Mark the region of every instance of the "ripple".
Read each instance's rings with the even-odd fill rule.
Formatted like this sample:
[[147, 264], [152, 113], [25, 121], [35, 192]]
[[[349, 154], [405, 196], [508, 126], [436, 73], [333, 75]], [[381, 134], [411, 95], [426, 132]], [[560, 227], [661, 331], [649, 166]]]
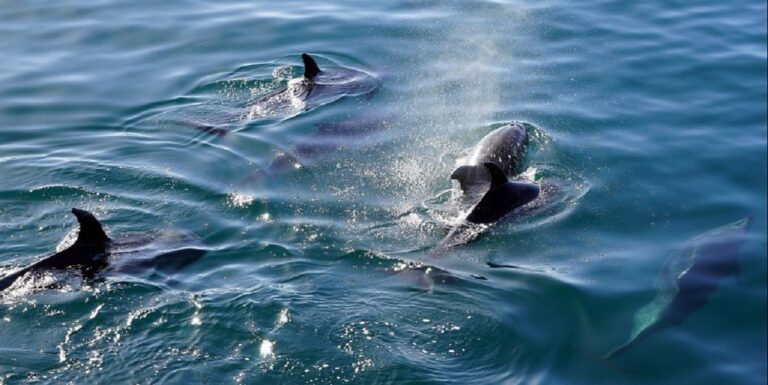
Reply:
[[[63, 4], [24, 2], [0, 9], [4, 69], [0, 74], [0, 237], [4, 238], [0, 275], [63, 247], [74, 234], [67, 210], [74, 205], [95, 211], [114, 234], [173, 228], [201, 236], [206, 256], [182, 271], [123, 274], [85, 285], [78, 276], [30, 277], [0, 299], [0, 376], [6, 383], [279, 383], [340, 384], [452, 383], [456, 384], [755, 383], [765, 369], [764, 316], [753, 310], [765, 307], [765, 221], [758, 221], [743, 254], [740, 285], [726, 286], [690, 320], [652, 341], [656, 353], [623, 363], [629, 373], [594, 359], [627, 333], [621, 328], [647, 297], [661, 257], [687, 237], [738, 217], [765, 218], [765, 3], [664, 2], [530, 3], [500, 1], [334, 2], [290, 0], [284, 3], [226, 1], [213, 3], [70, 2]], [[523, 178], [543, 184], [541, 198], [468, 244], [436, 259], [428, 253], [466, 213], [448, 179], [458, 159], [487, 132], [513, 119], [531, 123], [531, 140]], [[323, 68], [357, 69], [377, 79], [359, 91], [337, 82], [349, 97], [329, 97], [301, 106], [290, 95], [252, 109], [253, 102], [298, 84], [300, 51], [316, 54]], [[43, 291], [50, 279], [68, 281], [67, 287]]]

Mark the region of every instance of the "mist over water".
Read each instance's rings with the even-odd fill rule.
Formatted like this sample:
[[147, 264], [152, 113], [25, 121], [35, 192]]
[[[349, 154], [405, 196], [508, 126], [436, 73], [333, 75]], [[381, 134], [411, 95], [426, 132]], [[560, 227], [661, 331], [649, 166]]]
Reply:
[[[74, 275], [44, 276], [44, 282], [23, 282], [0, 298], [0, 384], [118, 383], [443, 384], [765, 384], [766, 230], [766, 4], [568, 2], [289, 2], [41, 3], [32, 1], [0, 8], [0, 48], [5, 53], [0, 78], [0, 185], [0, 277], [52, 253], [75, 235], [71, 206], [93, 211], [113, 236], [159, 237], [154, 247], [171, 249], [188, 240], [207, 254], [180, 270], [117, 271], [93, 283]], [[657, 295], [657, 278], [666, 261], [696, 236], [751, 215], [755, 221], [740, 252], [741, 276], [724, 281], [706, 304], [681, 325], [656, 334], [615, 363], [600, 359], [630, 336], [634, 314]], [[448, 176], [483, 136], [512, 120], [527, 123], [531, 138], [521, 178], [542, 183], [542, 200], [488, 228], [474, 241], [434, 255], [433, 250], [466, 213]], [[299, 82], [303, 51], [315, 56], [321, 69], [358, 71], [374, 80], [306, 102], [279, 92]], [[42, 291], [48, 279], [64, 284]], [[130, 256], [146, 257], [147, 250], [138, 248]]]

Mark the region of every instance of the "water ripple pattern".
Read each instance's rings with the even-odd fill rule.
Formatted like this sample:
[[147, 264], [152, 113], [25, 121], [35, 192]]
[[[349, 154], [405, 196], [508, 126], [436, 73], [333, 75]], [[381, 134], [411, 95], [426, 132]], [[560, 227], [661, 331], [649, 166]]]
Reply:
[[[70, 243], [76, 232], [70, 207], [86, 208], [103, 222], [109, 234], [150, 236], [149, 248], [169, 248], [182, 240], [207, 253], [182, 269], [131, 271], [130, 260], [148, 254], [147, 247], [127, 251], [120, 265], [95, 281], [59, 271], [21, 282], [0, 296], [0, 385], [9, 384], [592, 384], [766, 384], [766, 2], [665, 1], [391, 1], [362, 3], [350, 0], [101, 2], [31, 0], [0, 6], [0, 239], [0, 277], [31, 263]], [[656, 296], [655, 281], [667, 258], [698, 235], [748, 216], [755, 219], [740, 254], [741, 276], [723, 282], [706, 304], [682, 324], [657, 333], [620, 361], [610, 362], [601, 358], [631, 335], [633, 314]], [[476, 239], [436, 256], [430, 252], [467, 215], [448, 176], [478, 140], [510, 120], [528, 123], [532, 137], [520, 178], [542, 183], [542, 198], [479, 233]], [[316, 58], [321, 69], [346, 75], [329, 80], [341, 92], [305, 99], [300, 88], [304, 51]]]

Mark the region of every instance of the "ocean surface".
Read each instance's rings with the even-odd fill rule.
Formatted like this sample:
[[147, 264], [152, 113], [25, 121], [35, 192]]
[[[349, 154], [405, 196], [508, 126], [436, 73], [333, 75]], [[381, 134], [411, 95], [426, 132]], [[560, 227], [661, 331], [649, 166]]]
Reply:
[[[0, 296], [0, 384], [766, 384], [766, 3], [762, 1], [421, 1], [29, 1], [0, 1], [0, 276], [49, 255], [78, 228], [71, 207], [92, 211], [111, 234], [184, 234], [168, 240], [207, 251], [203, 258], [175, 268], [104, 274], [94, 281], [54, 276], [55, 289], [18, 284]], [[542, 210], [506, 218], [472, 242], [435, 254], [433, 249], [462, 217], [449, 175], [480, 137], [509, 121], [526, 122], [532, 138], [524, 165], [526, 179], [557, 181], [557, 193], [547, 196]], [[635, 312], [656, 297], [661, 267], [697, 236], [750, 215], [754, 220], [739, 254], [742, 274], [722, 281], [707, 303], [682, 324], [660, 331], [615, 361], [602, 357], [629, 337]], [[313, 54], [322, 69], [349, 69], [370, 76], [366, 92], [347, 92], [306, 103], [261, 103], [302, 75], [302, 52]]]

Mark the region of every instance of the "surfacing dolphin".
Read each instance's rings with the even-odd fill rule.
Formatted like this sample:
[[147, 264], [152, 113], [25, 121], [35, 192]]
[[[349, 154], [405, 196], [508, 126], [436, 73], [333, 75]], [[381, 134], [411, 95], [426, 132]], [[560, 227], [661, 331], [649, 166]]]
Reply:
[[131, 265], [125, 264], [116, 264], [112, 266], [111, 255], [126, 254], [157, 241], [155, 238], [147, 238], [139, 241], [133, 240], [114, 240], [107, 235], [99, 221], [90, 213], [84, 210], [73, 208], [72, 212], [78, 220], [79, 228], [77, 238], [73, 244], [65, 249], [8, 275], [0, 280], [0, 292], [11, 286], [20, 278], [28, 274], [40, 274], [48, 271], [79, 270], [83, 278], [92, 278], [106, 268], [118, 271], [136, 271], [141, 268], [157, 269], [163, 271], [170, 267], [177, 268], [195, 261], [204, 255], [205, 251], [200, 249], [188, 248], [165, 250], [148, 258], [136, 260]]
[[79, 268], [83, 276], [92, 276], [107, 265], [107, 258], [111, 244], [111, 240], [102, 229], [101, 225], [91, 213], [73, 207], [72, 212], [80, 223], [80, 228], [77, 240], [68, 248], [9, 275], [0, 280], [0, 291], [9, 287], [19, 278], [28, 273], [49, 270], [62, 270], [72, 268]]
[[510, 181], [500, 167], [495, 162], [484, 162], [483, 166], [489, 175], [490, 187], [480, 200], [471, 210], [465, 219], [465, 223], [461, 224], [450, 231], [437, 248], [438, 251], [471, 241], [479, 235], [487, 226], [496, 222], [516, 209], [529, 203], [537, 198], [540, 192], [540, 187], [537, 183], [518, 181]]
[[289, 81], [286, 88], [275, 91], [252, 102], [248, 103], [248, 118], [253, 119], [267, 117], [281, 113], [299, 112], [316, 106], [329, 103], [346, 96], [351, 96], [372, 94], [378, 87], [378, 82], [373, 76], [361, 71], [340, 67], [321, 70], [314, 59], [304, 52], [301, 56], [304, 66], [304, 71], [301, 77]]
[[519, 173], [522, 161], [525, 155], [529, 139], [527, 129], [522, 123], [513, 122], [494, 130], [481, 139], [474, 147], [465, 164], [454, 170], [450, 177], [458, 182], [464, 194], [469, 195], [478, 195], [483, 193], [488, 187], [491, 177], [483, 163], [492, 162], [497, 164], [506, 176], [510, 177]]
[[532, 201], [538, 197], [540, 190], [539, 185], [532, 182], [510, 181], [499, 166], [495, 163], [486, 161], [483, 165], [487, 171], [490, 177], [490, 186], [488, 190], [479, 202], [472, 210], [466, 218], [467, 222], [478, 224], [489, 224], [497, 221], [515, 209], [524, 205]]
[[682, 252], [669, 260], [662, 270], [660, 278], [660, 291], [654, 300], [639, 310], [635, 316], [633, 330], [629, 340], [606, 355], [606, 359], [616, 358], [633, 348], [656, 331], [680, 324], [696, 311], [706, 304], [710, 296], [726, 278], [737, 275], [740, 271], [739, 258], [739, 250], [747, 237], [747, 232], [750, 226], [751, 218], [744, 218], [694, 238]]
[[304, 66], [302, 74], [294, 78], [292, 66], [280, 66], [271, 70], [272, 79], [264, 79], [262, 71], [269, 65], [250, 65], [243, 68], [259, 67], [259, 73], [255, 76], [241, 68], [224, 78], [201, 84], [187, 94], [162, 103], [155, 103], [127, 120], [126, 125], [138, 129], [155, 129], [158, 125], [191, 128], [212, 135], [223, 137], [234, 131], [242, 129], [255, 122], [282, 120], [298, 115], [303, 112], [348, 97], [362, 96], [373, 97], [380, 83], [376, 76], [365, 71], [342, 66], [326, 59], [326, 68], [320, 68], [314, 58], [307, 54], [301, 54]]

